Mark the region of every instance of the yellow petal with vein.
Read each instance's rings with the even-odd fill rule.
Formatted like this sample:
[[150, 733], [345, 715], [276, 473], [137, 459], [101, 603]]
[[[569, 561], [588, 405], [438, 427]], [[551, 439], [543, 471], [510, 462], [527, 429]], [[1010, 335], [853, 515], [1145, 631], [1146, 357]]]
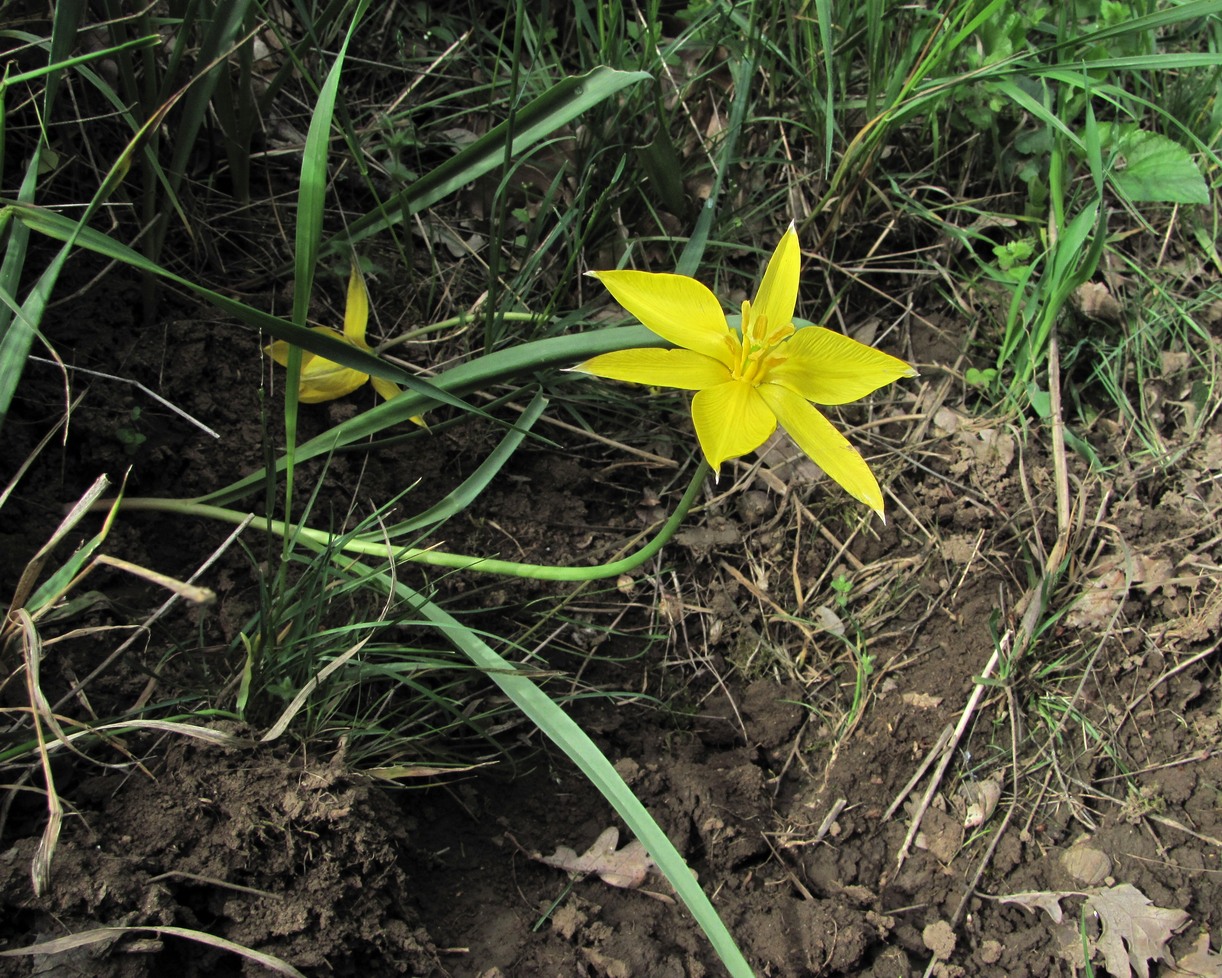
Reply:
[[342, 397], [353, 392], [369, 380], [368, 375], [321, 357], [315, 357], [302, 368], [299, 398], [304, 403], [318, 403]]
[[787, 359], [767, 371], [766, 381], [779, 384], [815, 403], [833, 405], [854, 401], [901, 377], [917, 375], [915, 369], [903, 361], [834, 331], [812, 325], [799, 330], [775, 351]]
[[[282, 340], [277, 340], [263, 348], [264, 351], [273, 361], [282, 366], [287, 366], [288, 360], [288, 352], [290, 348], [290, 344]], [[313, 357], [313, 354], [303, 350], [302, 358], [303, 364], [309, 359]]]
[[371, 375], [369, 378], [375, 389], [383, 398], [389, 400], [401, 394], [402, 392], [398, 385], [391, 381]]
[[758, 389], [759, 395], [776, 416], [785, 430], [825, 473], [853, 496], [883, 517], [884, 503], [882, 492], [868, 465], [858, 452], [830, 422], [802, 396], [776, 384], [762, 384]]
[[767, 328], [770, 333], [792, 322], [798, 292], [800, 273], [800, 247], [795, 228], [792, 223], [781, 239], [768, 264], [755, 299], [751, 304], [754, 315], [767, 315]]
[[662, 387], [668, 387], [689, 390], [699, 390], [729, 381], [731, 375], [728, 369], [719, 361], [687, 349], [664, 349], [640, 348], [602, 354], [575, 366], [572, 370], [611, 379]]
[[[276, 363], [287, 367], [288, 351], [291, 345], [283, 340], [277, 340], [263, 349]], [[310, 331], [337, 339], [344, 340], [344, 335], [333, 328], [322, 326], [310, 327]], [[303, 349], [302, 354], [302, 365], [304, 370], [305, 365], [317, 355]]]
[[701, 391], [693, 397], [692, 412], [696, 433], [707, 460], [717, 473], [723, 461], [743, 455], [759, 447], [775, 430], [777, 418], [749, 382], [733, 380]]
[[352, 262], [348, 286], [344, 320], [344, 335], [351, 342], [361, 348], [366, 348], [366, 334], [369, 311], [369, 303], [367, 291], [357, 261]]
[[717, 360], [729, 367], [733, 364], [732, 334], [719, 301], [706, 286], [687, 276], [663, 273], [650, 273], [631, 270], [591, 272], [626, 310], [635, 316], [649, 329], [674, 345], [691, 350]]

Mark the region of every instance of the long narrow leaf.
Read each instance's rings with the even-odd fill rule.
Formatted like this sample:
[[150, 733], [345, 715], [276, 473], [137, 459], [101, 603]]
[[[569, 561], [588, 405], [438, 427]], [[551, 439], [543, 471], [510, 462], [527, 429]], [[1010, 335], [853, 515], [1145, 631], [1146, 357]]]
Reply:
[[517, 424], [507, 432], [498, 445], [463, 483], [449, 493], [440, 501], [409, 519], [387, 528], [385, 532], [387, 539], [393, 540], [400, 535], [444, 522], [465, 509], [477, 500], [491, 482], [513, 456], [548, 404], [547, 398], [538, 393], [527, 407]]
[[56, 240], [68, 241], [110, 259], [122, 262], [140, 271], [147, 271], [173, 282], [203, 298], [247, 326], [341, 364], [369, 374], [397, 382], [428, 398], [462, 410], [480, 412], [451, 394], [349, 343], [300, 326], [233, 299], [168, 270], [127, 246], [92, 228], [78, 228], [77, 223], [58, 214], [33, 205], [15, 203], [8, 206], [9, 212], [20, 224]]
[[[68, 252], [66, 246], [45, 268], [19, 309], [12, 310], [7, 303], [0, 310], [0, 427], [4, 422], [21, 377], [48, 301]], [[81, 0], [65, 0], [55, 9], [48, 59], [50, 66], [46, 73], [42, 110], [44, 119], [51, 118], [63, 70], [56, 70], [69, 55], [85, 5]], [[11, 301], [15, 303], [28, 249], [28, 233], [15, 229], [9, 240], [0, 277], [0, 285]], [[40, 136], [28, 164], [19, 193], [20, 200], [33, 201], [45, 145], [45, 136]], [[0, 83], [0, 102], [7, 85]]]
[[[121, 118], [130, 128], [133, 134], [140, 132], [141, 124], [133, 114], [128, 104], [108, 82], [84, 62], [97, 61], [106, 56], [155, 46], [161, 44], [161, 38], [155, 34], [137, 38], [121, 44], [82, 56], [69, 59], [54, 67], [73, 67], [78, 75], [92, 86], [112, 107], [117, 118]], [[185, 213], [153, 148], [146, 141], [140, 148], [144, 159], [165, 193], [165, 198], [173, 208], [184, 227], [189, 227]], [[13, 31], [6, 34], [32, 46], [51, 50], [46, 40], [28, 32]]]
[[[41, 320], [41, 310], [18, 305], [17, 296], [29, 246], [29, 228], [20, 222], [7, 219], [3, 222], [11, 226], [3, 261], [0, 265], [0, 289], [6, 300], [0, 304], [0, 428], [3, 423], [19, 383]], [[32, 200], [36, 187], [41, 155], [41, 142], [31, 157], [19, 193], [21, 200]]]
[[[124, 52], [155, 46], [162, 42], [156, 34], [136, 38], [118, 45], [103, 48], [53, 62], [26, 72], [10, 75], [3, 79], [2, 87], [10, 88], [28, 83], [46, 75], [51, 75], [70, 68], [77, 68], [90, 62], [102, 61]], [[0, 31], [1, 36], [52, 50], [45, 38], [23, 31]]]
[[612, 806], [650, 854], [703, 931], [733, 978], [753, 978], [752, 970], [681, 855], [603, 753], [579, 725], [535, 683], [451, 615], [404, 584], [370, 571], [366, 580], [408, 602], [457, 649], [467, 656], [566, 754]]
[[196, 137], [206, 118], [209, 103], [217, 86], [220, 72], [229, 70], [224, 54], [237, 37], [251, 0], [236, 0], [236, 2], [206, 5], [212, 13], [203, 34], [198, 51], [194, 52], [196, 63], [206, 66], [198, 79], [191, 85], [189, 94], [184, 101], [175, 134], [174, 152], [169, 168], [170, 185], [177, 188], [185, 177], [188, 162], [196, 142]]
[[352, 222], [345, 233], [329, 242], [322, 250], [320, 258], [341, 252], [362, 239], [385, 229], [426, 208], [504, 163], [507, 140], [511, 156], [519, 155], [584, 112], [630, 85], [652, 78], [648, 72], [628, 72], [599, 67], [581, 76], [565, 79], [515, 113], [513, 136], [509, 141], [509, 124], [502, 123], [387, 201], [381, 209], [371, 212]]
[[[632, 347], [663, 346], [666, 342], [643, 326], [627, 326], [541, 340], [496, 352], [456, 366], [435, 379], [430, 388], [450, 397], [484, 389], [495, 383], [559, 367], [570, 366], [598, 354]], [[298, 446], [296, 456], [299, 462], [322, 456], [339, 448], [364, 440], [436, 407], [441, 401], [412, 390], [375, 407]], [[227, 487], [201, 497], [197, 501], [225, 505], [248, 495], [261, 486], [268, 472], [260, 470]], [[284, 463], [283, 458], [277, 462], [277, 470], [282, 472]]]
[[[62, 269], [78, 240], [88, 229], [88, 222], [120, 184], [130, 168], [132, 160], [150, 135], [163, 125], [170, 111], [189, 90], [192, 82], [187, 83], [155, 110], [124, 148], [104, 176], [101, 183], [76, 221], [59, 220], [58, 225], [65, 233], [59, 238], [64, 246], [49, 263], [31, 290], [15, 319], [19, 329], [6, 328], [0, 340], [0, 426], [5, 419], [31, 344]], [[27, 203], [15, 205], [6, 211], [5, 220], [11, 220], [19, 207], [37, 210]], [[40, 140], [29, 170], [36, 173], [39, 151], [43, 144]], [[23, 187], [23, 201], [32, 197], [32, 192], [25, 196]]]
[[[340, 49], [320, 90], [307, 134], [300, 173], [295, 235], [294, 288], [292, 319], [295, 325], [305, 328], [313, 287], [316, 262], [322, 235], [323, 217], [326, 199], [329, 136], [341, 77], [349, 44], [369, 4], [369, 0], [360, 0]], [[302, 354], [301, 347], [291, 346], [288, 351], [285, 408], [286, 442], [284, 496], [285, 512], [292, 512]], [[285, 540], [286, 556], [290, 542]]]
[[295, 233], [293, 322], [305, 325], [322, 236], [322, 227], [327, 185], [327, 163], [330, 132], [343, 68], [349, 43], [369, 5], [369, 0], [361, 0], [350, 23], [345, 37], [318, 95], [305, 142], [300, 177]]

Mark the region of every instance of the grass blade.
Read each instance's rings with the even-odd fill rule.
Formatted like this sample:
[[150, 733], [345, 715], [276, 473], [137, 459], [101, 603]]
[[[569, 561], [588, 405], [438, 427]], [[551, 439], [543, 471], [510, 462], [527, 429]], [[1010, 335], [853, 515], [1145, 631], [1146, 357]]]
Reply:
[[369, 374], [401, 383], [417, 393], [461, 410], [479, 411], [456, 397], [353, 345], [290, 322], [216, 292], [166, 269], [125, 245], [92, 228], [80, 228], [76, 223], [53, 212], [31, 205], [16, 203], [5, 209], [20, 224], [54, 239], [73, 243], [110, 259], [125, 263], [140, 271], [148, 271], [193, 292], [246, 325], [318, 355]]
[[344, 234], [333, 239], [321, 250], [320, 259], [339, 253], [361, 240], [394, 225], [428, 207], [504, 163], [507, 144], [510, 155], [518, 155], [586, 111], [630, 85], [653, 78], [649, 73], [640, 71], [628, 72], [599, 67], [583, 75], [565, 79], [515, 113], [512, 139], [509, 123], [501, 123], [449, 160], [441, 164], [386, 202], [383, 207], [352, 222]]
[[[312, 294], [326, 199], [328, 146], [332, 120], [347, 50], [356, 29], [369, 5], [369, 0], [361, 0], [354, 13], [347, 32], [318, 96], [305, 143], [299, 183], [295, 233], [294, 289], [292, 319], [295, 325], [305, 328]], [[286, 440], [284, 498], [285, 513], [292, 513], [292, 503], [302, 356], [301, 347], [293, 345], [289, 347], [285, 391], [285, 410]]]
[[703, 931], [733, 978], [753, 978], [753, 971], [679, 852], [602, 752], [579, 725], [534, 682], [520, 673], [515, 666], [443, 609], [401, 583], [376, 572], [368, 572], [368, 582], [407, 601], [457, 649], [470, 658], [537, 725], [541, 731], [567, 755], [613, 807], [650, 854]]

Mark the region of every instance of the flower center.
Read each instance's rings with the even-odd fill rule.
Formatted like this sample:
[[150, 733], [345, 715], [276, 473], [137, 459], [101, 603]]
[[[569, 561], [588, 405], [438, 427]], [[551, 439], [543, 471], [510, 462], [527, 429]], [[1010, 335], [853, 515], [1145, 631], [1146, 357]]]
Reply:
[[737, 363], [733, 373], [733, 378], [744, 380], [756, 387], [762, 382], [770, 369], [788, 358], [784, 355], [777, 355], [777, 350], [795, 331], [793, 324], [788, 323], [770, 332], [766, 314], [754, 313], [749, 300], [742, 303], [741, 342], [735, 352]]

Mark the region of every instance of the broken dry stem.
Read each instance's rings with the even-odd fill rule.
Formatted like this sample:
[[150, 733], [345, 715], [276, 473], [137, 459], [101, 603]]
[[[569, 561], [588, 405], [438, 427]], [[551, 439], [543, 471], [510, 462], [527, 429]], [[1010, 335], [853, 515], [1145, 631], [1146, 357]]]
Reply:
[[[992, 654], [974, 687], [967, 704], [946, 745], [936, 771], [912, 816], [910, 827], [897, 855], [894, 873], [898, 873], [905, 861], [910, 848], [919, 830], [923, 816], [935, 796], [956, 749], [974, 714], [991, 674], [1000, 660], [1001, 651], [999, 646]], [[1008, 636], [1004, 636], [1000, 645], [1004, 645]]]

